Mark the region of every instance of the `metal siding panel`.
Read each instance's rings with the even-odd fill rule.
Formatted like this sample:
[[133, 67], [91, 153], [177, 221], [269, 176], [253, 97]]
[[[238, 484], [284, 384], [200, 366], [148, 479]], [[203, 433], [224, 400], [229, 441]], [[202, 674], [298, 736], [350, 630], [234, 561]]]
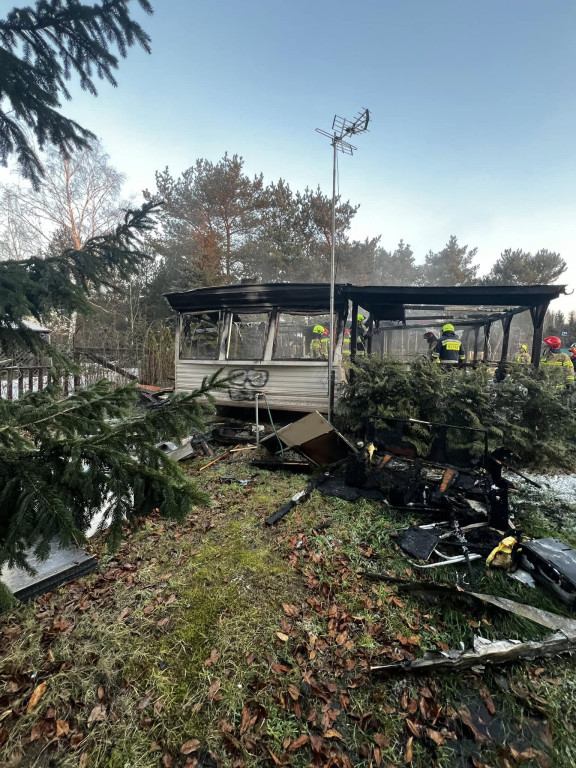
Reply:
[[[265, 384], [253, 386], [248, 381], [241, 387], [230, 386], [229, 390], [214, 393], [215, 400], [219, 405], [244, 406], [253, 404], [255, 392], [261, 392], [265, 394], [271, 407], [298, 410], [327, 410], [328, 405], [327, 388], [328, 373], [327, 365], [285, 364], [281, 365], [272, 363], [258, 364], [248, 362], [244, 364], [237, 361], [221, 364], [216, 361], [207, 363], [187, 360], [179, 360], [176, 367], [176, 391], [192, 391], [200, 386], [203, 378], [214, 373], [223, 367], [225, 371], [242, 370], [257, 373], [267, 372], [269, 378]], [[337, 382], [342, 380], [342, 368], [336, 366]], [[231, 391], [236, 393], [237, 400], [229, 395]]]

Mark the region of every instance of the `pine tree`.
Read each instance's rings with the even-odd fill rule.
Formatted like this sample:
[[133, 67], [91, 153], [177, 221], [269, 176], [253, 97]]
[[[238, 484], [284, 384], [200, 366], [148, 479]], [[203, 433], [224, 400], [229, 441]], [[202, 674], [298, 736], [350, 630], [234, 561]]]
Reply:
[[455, 286], [473, 283], [476, 279], [478, 267], [474, 262], [477, 252], [477, 247], [469, 250], [467, 245], [460, 246], [456, 236], [452, 235], [443, 249], [437, 253], [430, 252], [426, 255], [423, 270], [423, 281], [425, 285], [442, 286]]
[[[15, 155], [23, 176], [37, 186], [43, 175], [42, 164], [26, 130], [30, 131], [41, 149], [50, 145], [57, 147], [66, 158], [75, 149], [87, 147], [95, 137], [92, 133], [60, 112], [61, 98], [71, 98], [66, 83], [76, 74], [83, 89], [96, 96], [95, 76], [117, 86], [113, 71], [118, 67], [118, 59], [110, 49], [115, 45], [120, 56], [125, 57], [128, 48], [138, 44], [150, 52], [150, 39], [138, 23], [131, 18], [128, 9], [131, 0], [103, 0], [102, 4], [88, 5], [76, 0], [37, 0], [35, 8], [13, 9], [0, 24], [0, 163], [6, 165], [10, 156]], [[149, 0], [136, 0], [146, 13], [153, 12]]]
[[[110, 524], [110, 543], [118, 542], [123, 525], [156, 508], [169, 517], [182, 518], [193, 504], [206, 502], [206, 495], [193, 484], [179, 465], [171, 461], [155, 446], [160, 440], [181, 438], [192, 426], [199, 426], [210, 401], [210, 390], [220, 385], [216, 375], [189, 395], [177, 395], [156, 407], [139, 412], [135, 406], [137, 395], [134, 386], [114, 388], [105, 380], [65, 398], [55, 384], [40, 392], [29, 392], [16, 401], [0, 401], [0, 568], [4, 563], [26, 567], [29, 548], [39, 557], [46, 557], [53, 542], [65, 545], [81, 540], [96, 513], [105, 510], [103, 525]], [[82, 5], [76, 0], [39, 0], [35, 9], [14, 10], [0, 26], [0, 107], [9, 100], [13, 112], [0, 112], [0, 160], [15, 152], [24, 176], [39, 185], [43, 168], [23, 129], [31, 128], [40, 147], [48, 143], [67, 153], [86, 145], [90, 133], [57, 112], [60, 95], [69, 96], [64, 83], [74, 71], [85, 88], [95, 94], [92, 72], [115, 83], [112, 73], [118, 62], [109, 49], [114, 43], [122, 56], [136, 41], [148, 49], [148, 37], [128, 15], [128, 0], [104, 0], [101, 5]], [[113, 232], [92, 237], [80, 245], [54, 249], [44, 258], [30, 258], [0, 263], [0, 356], [11, 356], [21, 348], [52, 358], [53, 364], [70, 371], [73, 364], [25, 327], [23, 320], [31, 317], [41, 321], [49, 312], [86, 313], [90, 308], [89, 297], [117, 290], [118, 283], [129, 278], [147, 257], [141, 241], [153, 226], [158, 205], [149, 201], [138, 210], [129, 212]], [[148, 0], [138, 0], [144, 10], [151, 11]]]

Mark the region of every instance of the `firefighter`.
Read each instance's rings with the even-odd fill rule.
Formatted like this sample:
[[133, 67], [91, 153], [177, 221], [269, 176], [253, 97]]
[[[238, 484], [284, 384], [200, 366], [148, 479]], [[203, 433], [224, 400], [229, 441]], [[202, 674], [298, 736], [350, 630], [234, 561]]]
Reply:
[[363, 314], [357, 314], [357, 355], [361, 356], [365, 354], [365, 344], [366, 328], [364, 324], [365, 318]]
[[531, 357], [528, 351], [528, 348], [526, 344], [520, 345], [518, 354], [516, 358], [515, 362], [523, 364], [529, 364], [531, 361]]
[[310, 343], [310, 358], [321, 359], [323, 355], [322, 346], [322, 338], [324, 334], [325, 328], [321, 325], [318, 324], [314, 326], [312, 339]]
[[567, 386], [573, 386], [574, 382], [574, 367], [570, 356], [565, 353], [561, 352], [561, 341], [559, 337], [553, 336], [545, 338], [543, 342], [547, 347], [541, 361], [542, 365], [546, 366], [546, 369], [554, 372], [553, 375], [558, 387]]
[[423, 337], [426, 341], [428, 346], [428, 358], [431, 359], [438, 341], [438, 337], [431, 331], [429, 331], [425, 333], [424, 332]]
[[437, 363], [444, 365], [462, 365], [466, 360], [466, 354], [461, 341], [456, 334], [452, 324], [448, 323], [442, 327], [442, 336], [439, 338], [432, 354], [432, 360]]
[[344, 333], [344, 337], [342, 347], [342, 355], [349, 357], [351, 353], [351, 345], [350, 330], [345, 328]]
[[324, 328], [324, 333], [320, 339], [321, 344], [322, 358], [328, 359], [329, 354], [330, 338], [330, 332], [328, 328]]
[[569, 347], [569, 351], [572, 364], [576, 371], [576, 342]]

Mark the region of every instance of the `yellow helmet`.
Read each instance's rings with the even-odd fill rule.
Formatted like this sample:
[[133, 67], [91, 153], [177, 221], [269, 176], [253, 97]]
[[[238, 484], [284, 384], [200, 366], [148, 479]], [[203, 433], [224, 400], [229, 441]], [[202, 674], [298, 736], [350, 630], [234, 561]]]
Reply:
[[450, 323], [446, 323], [442, 328], [442, 332], [454, 332], [454, 326]]
[[357, 320], [358, 322], [362, 322], [366, 319], [365, 318], [362, 314], [358, 314], [357, 316]]
[[313, 331], [314, 334], [324, 334], [325, 328], [321, 325], [318, 324], [314, 326]]
[[528, 348], [526, 344], [522, 344], [521, 346], [521, 350], [524, 352], [528, 352]]

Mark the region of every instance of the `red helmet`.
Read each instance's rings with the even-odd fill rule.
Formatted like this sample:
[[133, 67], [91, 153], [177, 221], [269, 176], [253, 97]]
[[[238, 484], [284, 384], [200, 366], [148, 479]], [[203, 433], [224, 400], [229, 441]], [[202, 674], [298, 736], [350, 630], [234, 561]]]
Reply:
[[324, 331], [324, 335], [328, 335], [327, 336], [331, 333], [330, 332], [328, 328], [325, 328]]
[[561, 341], [559, 337], [553, 336], [549, 336], [543, 340], [543, 343], [549, 346], [550, 349], [560, 349], [561, 345]]
[[[350, 335], [350, 331], [349, 329], [345, 329], [344, 334], [346, 335]], [[576, 343], [575, 346], [576, 348]]]

